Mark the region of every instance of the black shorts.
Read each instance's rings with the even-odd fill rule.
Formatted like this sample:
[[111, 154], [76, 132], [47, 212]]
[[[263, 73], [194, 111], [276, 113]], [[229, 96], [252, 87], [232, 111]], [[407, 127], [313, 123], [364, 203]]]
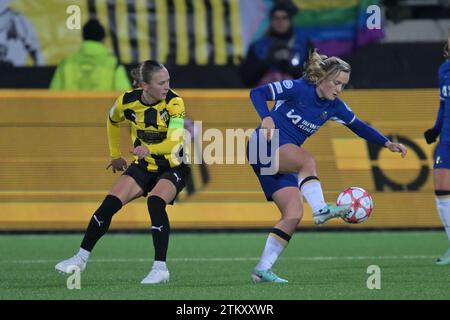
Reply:
[[[151, 190], [156, 186], [157, 182], [161, 179], [166, 179], [172, 182], [176, 189], [176, 195], [178, 195], [182, 190], [185, 186], [190, 176], [190, 169], [187, 165], [183, 164], [179, 166], [172, 168], [168, 168], [162, 171], [153, 172], [146, 170], [146, 164], [137, 164], [133, 162], [126, 170], [122, 175], [127, 175], [133, 178], [143, 191], [143, 195], [142, 196], [146, 197]], [[169, 204], [173, 204], [173, 200], [172, 202]]]

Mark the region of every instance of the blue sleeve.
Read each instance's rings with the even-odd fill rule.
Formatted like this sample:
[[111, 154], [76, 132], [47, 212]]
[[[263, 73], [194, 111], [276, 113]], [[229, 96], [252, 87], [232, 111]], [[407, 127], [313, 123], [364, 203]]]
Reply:
[[444, 109], [445, 101], [441, 97], [439, 109], [435, 123], [434, 128], [438, 132], [440, 133], [441, 131], [442, 126], [444, 117], [444, 113], [445, 107]]
[[303, 81], [293, 80], [283, 80], [285, 81], [274, 82], [267, 84], [271, 94], [271, 100], [289, 100], [298, 99], [298, 97], [302, 95], [302, 90], [306, 89], [306, 85]]
[[351, 123], [347, 125], [347, 127], [359, 136], [364, 139], [370, 142], [382, 145], [383, 146], [388, 140], [388, 138], [387, 138], [378, 131], [372, 127], [366, 124], [357, 118], [355, 116], [355, 119]]
[[353, 112], [342, 100], [338, 100], [337, 103], [337, 110], [338, 110], [334, 117], [333, 117], [329, 119], [346, 125], [347, 125], [351, 124], [356, 118], [355, 114]]
[[261, 119], [263, 119], [268, 116], [270, 115], [268, 108], [267, 101], [270, 100], [270, 95], [271, 95], [269, 87], [266, 85], [252, 89], [250, 92], [250, 98], [252, 102], [254, 107]]
[[275, 82], [255, 88], [250, 91], [250, 98], [261, 120], [270, 115], [269, 109], [268, 108], [267, 101], [282, 100], [288, 100], [298, 98], [299, 90], [303, 86], [294, 80], [285, 80], [281, 82]]

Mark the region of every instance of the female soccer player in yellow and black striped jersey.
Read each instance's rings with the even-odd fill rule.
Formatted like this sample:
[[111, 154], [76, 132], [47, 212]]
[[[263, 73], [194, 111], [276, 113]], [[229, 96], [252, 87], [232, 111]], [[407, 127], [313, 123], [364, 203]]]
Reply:
[[[135, 86], [140, 86], [135, 90], [126, 92], [117, 98], [107, 117], [107, 130], [111, 161], [107, 168], [112, 168], [113, 172], [126, 170], [115, 183], [101, 205], [94, 214], [89, 223], [78, 253], [74, 256], [57, 264], [56, 270], [63, 273], [72, 273], [75, 266], [84, 271], [89, 255], [96, 243], [107, 231], [113, 215], [125, 204], [141, 196], [148, 197], [147, 203], [152, 223], [152, 234], [155, 253], [153, 267], [147, 276], [142, 280], [141, 284], [150, 284], [161, 283], [169, 281], [169, 272], [166, 265], [166, 256], [169, 238], [170, 226], [165, 207], [173, 202], [178, 193], [183, 189], [189, 176], [189, 167], [183, 163], [184, 122], [185, 110], [182, 98], [170, 89], [169, 82], [170, 78], [167, 69], [161, 64], [155, 61], [148, 60], [132, 71]], [[120, 122], [129, 120], [131, 124], [131, 136], [134, 147], [132, 152], [134, 160], [128, 168], [126, 160], [122, 157], [119, 146], [120, 136]]]

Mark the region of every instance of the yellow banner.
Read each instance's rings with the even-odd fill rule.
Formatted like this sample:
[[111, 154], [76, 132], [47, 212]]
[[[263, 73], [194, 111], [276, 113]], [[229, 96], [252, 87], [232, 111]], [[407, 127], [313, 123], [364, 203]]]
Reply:
[[[106, 136], [105, 119], [117, 93], [56, 93], [28, 91], [0, 91], [0, 176], [0, 229], [58, 229], [84, 228], [91, 214], [102, 200], [117, 176], [104, 169], [109, 161]], [[343, 99], [361, 119], [369, 122], [383, 133], [406, 145], [410, 152], [405, 160], [383, 148], [368, 144], [344, 126], [333, 123], [327, 124], [305, 144], [304, 148], [314, 155], [327, 202], [335, 201], [340, 191], [352, 186], [363, 187], [373, 196], [374, 210], [369, 220], [355, 227], [338, 221], [330, 221], [330, 226], [359, 228], [370, 227], [376, 228], [437, 227], [441, 226], [434, 204], [432, 169], [432, 156], [435, 145], [426, 145], [422, 132], [433, 125], [438, 107], [438, 90], [410, 90], [348, 90], [343, 95]], [[210, 183], [202, 186], [201, 167], [195, 168], [194, 187], [195, 193], [169, 209], [172, 225], [176, 228], [237, 228], [270, 227], [280, 217], [275, 205], [266, 202], [255, 175], [248, 164], [222, 163], [208, 165]], [[259, 120], [248, 97], [248, 92], [239, 90], [176, 90], [185, 101], [187, 114], [192, 120], [201, 121], [202, 132], [212, 129], [226, 137], [227, 130], [240, 128], [246, 130], [258, 126]], [[148, 218], [145, 200], [139, 200], [125, 207], [112, 228], [139, 228], [147, 226]], [[128, 126], [124, 127], [121, 141], [122, 153], [128, 156], [131, 145]], [[309, 206], [304, 204], [305, 211], [301, 226], [313, 227]], [[202, 152], [211, 147], [212, 140], [203, 139]]]

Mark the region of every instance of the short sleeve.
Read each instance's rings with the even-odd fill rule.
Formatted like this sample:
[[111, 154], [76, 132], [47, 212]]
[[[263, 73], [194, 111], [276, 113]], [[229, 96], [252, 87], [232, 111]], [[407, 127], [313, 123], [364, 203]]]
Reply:
[[123, 110], [124, 109], [123, 106], [122, 102], [123, 98], [123, 95], [122, 95], [118, 98], [117, 98], [110, 110], [109, 115], [109, 119], [113, 122], [115, 123], [123, 121], [125, 118]]

